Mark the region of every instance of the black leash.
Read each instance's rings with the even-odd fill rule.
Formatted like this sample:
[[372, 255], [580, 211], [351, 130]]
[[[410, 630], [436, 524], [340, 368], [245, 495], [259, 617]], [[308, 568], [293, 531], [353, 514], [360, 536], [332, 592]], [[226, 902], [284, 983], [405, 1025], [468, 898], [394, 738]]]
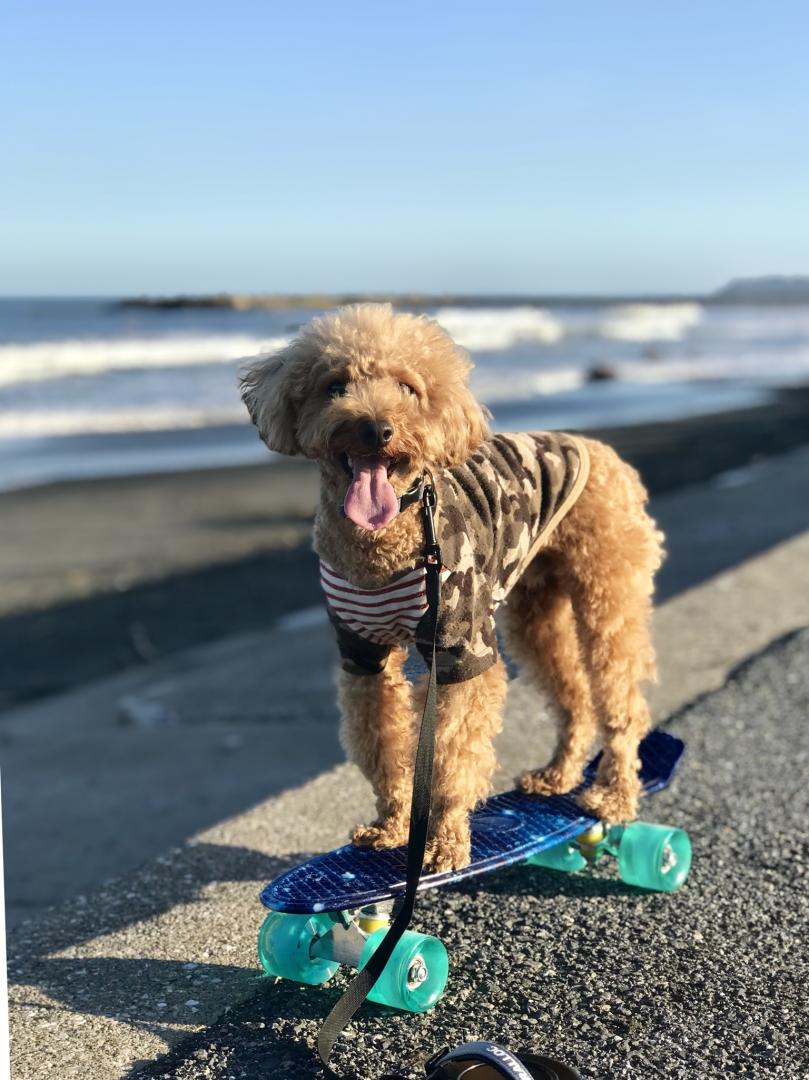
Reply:
[[329, 1065], [330, 1055], [340, 1034], [362, 1004], [384, 969], [396, 946], [411, 922], [426, 849], [431, 805], [436, 713], [436, 645], [441, 577], [441, 555], [436, 536], [433, 512], [436, 505], [435, 486], [429, 481], [424, 484], [422, 492], [422, 511], [426, 542], [426, 588], [432, 639], [430, 669], [414, 765], [413, 786], [408, 843], [406, 887], [402, 903], [386, 935], [362, 971], [358, 973], [323, 1022], [318, 1037], [318, 1053], [327, 1076], [335, 1080], [343, 1080]]

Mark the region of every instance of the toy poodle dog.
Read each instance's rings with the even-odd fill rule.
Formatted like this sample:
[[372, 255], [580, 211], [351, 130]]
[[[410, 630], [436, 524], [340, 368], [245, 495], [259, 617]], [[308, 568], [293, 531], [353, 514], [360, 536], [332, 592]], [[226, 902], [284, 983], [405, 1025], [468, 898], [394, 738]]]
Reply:
[[558, 433], [490, 434], [486, 413], [468, 388], [469, 359], [433, 319], [395, 312], [386, 304], [359, 304], [312, 320], [282, 352], [255, 360], [242, 372], [242, 396], [261, 438], [272, 451], [317, 460], [322, 481], [313, 537], [329, 612], [342, 658], [339, 691], [342, 745], [374, 787], [378, 817], [353, 831], [353, 843], [383, 848], [407, 841], [416, 725], [423, 687], [413, 687], [402, 670], [410, 643], [428, 657], [432, 638], [425, 591], [425, 541], [420, 499], [425, 478], [432, 480], [437, 498], [435, 517], [442, 562], [436, 660], [438, 692], [432, 817], [425, 866], [434, 872], [462, 868], [470, 859], [469, 811], [489, 794], [495, 763], [493, 740], [501, 728], [508, 676], [497, 651], [494, 612], [502, 603], [507, 647], [558, 700], [562, 722], [551, 763], [523, 773], [517, 782], [526, 793], [565, 793], [579, 784], [591, 744], [600, 733], [604, 750], [595, 782], [578, 797], [582, 807], [613, 824], [634, 818], [640, 789], [637, 748], [651, 721], [639, 683], [656, 675], [650, 628], [653, 579], [662, 557], [662, 535], [644, 509], [647, 496], [636, 472], [602, 442]]

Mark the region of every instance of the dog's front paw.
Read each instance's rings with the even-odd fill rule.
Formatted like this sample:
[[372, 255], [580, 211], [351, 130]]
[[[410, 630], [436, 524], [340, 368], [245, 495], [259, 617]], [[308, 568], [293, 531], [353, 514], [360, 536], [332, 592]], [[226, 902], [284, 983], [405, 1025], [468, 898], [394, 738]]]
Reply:
[[471, 839], [468, 822], [462, 826], [438, 825], [428, 842], [425, 854], [424, 867], [425, 872], [436, 873], [459, 870], [468, 865], [471, 859]]
[[639, 796], [639, 788], [595, 783], [579, 795], [576, 801], [583, 809], [609, 824], [619, 824], [629, 822], [635, 819], [637, 815]]
[[380, 849], [394, 848], [405, 845], [408, 839], [408, 826], [406, 820], [399, 818], [388, 818], [368, 825], [359, 825], [355, 827], [351, 834], [352, 843], [358, 846]]
[[550, 765], [545, 768], [536, 770], [523, 772], [517, 780], [518, 787], [524, 792], [530, 794], [552, 795], [566, 793], [576, 787], [582, 781], [582, 773], [580, 768], [559, 765]]

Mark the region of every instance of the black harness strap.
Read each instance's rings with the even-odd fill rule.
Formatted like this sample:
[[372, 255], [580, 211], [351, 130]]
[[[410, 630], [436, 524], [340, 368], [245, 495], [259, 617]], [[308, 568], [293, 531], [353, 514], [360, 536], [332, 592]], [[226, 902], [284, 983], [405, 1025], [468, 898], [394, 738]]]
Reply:
[[406, 887], [402, 903], [386, 935], [362, 971], [358, 973], [323, 1022], [318, 1037], [318, 1052], [327, 1076], [336, 1080], [342, 1079], [329, 1065], [329, 1058], [339, 1035], [362, 1004], [384, 969], [396, 946], [411, 922], [426, 849], [431, 805], [436, 709], [436, 644], [440, 593], [441, 555], [436, 537], [433, 511], [436, 505], [436, 496], [433, 484], [429, 482], [424, 485], [422, 493], [422, 511], [426, 542], [426, 588], [432, 640], [430, 670], [415, 759], [408, 844]]

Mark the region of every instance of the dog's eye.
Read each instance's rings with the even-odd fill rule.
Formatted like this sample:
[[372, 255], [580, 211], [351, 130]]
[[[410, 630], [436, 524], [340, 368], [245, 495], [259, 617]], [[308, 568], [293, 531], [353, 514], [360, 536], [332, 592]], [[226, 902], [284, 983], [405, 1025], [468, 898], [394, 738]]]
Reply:
[[331, 398], [342, 396], [346, 393], [346, 381], [336, 380], [328, 385], [327, 392]]
[[416, 392], [414, 388], [409, 384], [405, 382], [399, 382], [399, 387], [408, 394], [412, 396], [416, 396]]

